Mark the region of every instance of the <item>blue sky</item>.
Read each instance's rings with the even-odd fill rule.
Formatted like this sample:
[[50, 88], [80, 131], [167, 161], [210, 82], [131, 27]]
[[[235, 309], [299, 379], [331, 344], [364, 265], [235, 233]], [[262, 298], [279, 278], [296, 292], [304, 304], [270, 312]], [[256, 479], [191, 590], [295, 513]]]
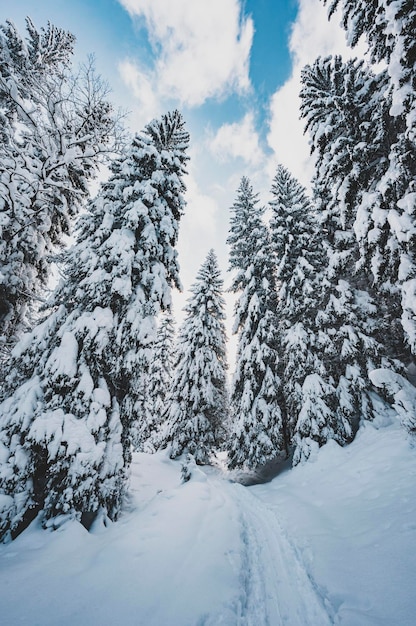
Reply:
[[[97, 70], [111, 84], [113, 102], [130, 111], [128, 122], [133, 132], [141, 129], [150, 119], [172, 108], [179, 108], [183, 113], [191, 135], [191, 158], [187, 183], [187, 210], [181, 225], [179, 251], [185, 295], [209, 249], [214, 248], [217, 252], [227, 285], [227, 237], [229, 213], [241, 176], [248, 175], [264, 202], [268, 202], [268, 194], [277, 164], [282, 163], [306, 186], [313, 170], [308, 147], [298, 115], [299, 76], [301, 67], [321, 54], [338, 53], [351, 56], [346, 47], [344, 34], [334, 19], [328, 24], [325, 9], [319, 0], [95, 0], [14, 0], [2, 13], [2, 22], [9, 18], [23, 31], [25, 15], [29, 15], [38, 27], [49, 21], [74, 33], [77, 38], [76, 61], [83, 61], [88, 53], [95, 53]], [[178, 313], [183, 303], [183, 297], [179, 297], [175, 306]]]

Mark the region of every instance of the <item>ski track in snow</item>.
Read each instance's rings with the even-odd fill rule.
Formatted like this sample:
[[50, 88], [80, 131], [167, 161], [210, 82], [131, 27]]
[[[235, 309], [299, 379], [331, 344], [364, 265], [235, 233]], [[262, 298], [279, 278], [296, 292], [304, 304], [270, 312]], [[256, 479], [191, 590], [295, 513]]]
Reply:
[[[198, 526], [192, 525], [193, 535], [188, 537], [188, 544], [183, 546], [182, 562], [173, 574], [170, 597], [164, 597], [172, 615], [179, 615], [174, 598], [183, 589], [190, 589], [199, 575], [193, 564], [197, 562], [201, 563], [206, 557], [206, 544], [214, 528], [219, 528], [215, 521], [220, 511], [233, 512], [228, 521], [235, 529], [237, 540], [223, 555], [229, 569], [235, 572], [236, 582], [234, 596], [222, 605], [217, 605], [213, 610], [202, 614], [194, 621], [189, 621], [182, 616], [184, 623], [196, 626], [329, 626], [337, 623], [334, 619], [335, 611], [309, 571], [300, 551], [293, 543], [279, 522], [276, 512], [265, 504], [246, 487], [223, 478], [205, 477], [206, 482], [195, 484], [192, 479], [188, 484], [182, 486], [182, 490], [197, 489], [198, 499], [208, 505], [201, 510]], [[166, 613], [154, 608], [145, 615], [147, 625], [160, 626], [164, 621]], [[169, 499], [173, 496], [160, 493], [155, 498]], [[144, 505], [144, 510], [156, 500], [152, 498]], [[180, 625], [175, 618], [172, 623]], [[234, 531], [229, 527], [226, 532]]]
[[230, 484], [229, 491], [235, 500], [240, 512], [241, 538], [243, 544], [241, 570], [241, 608], [237, 622], [238, 626], [325, 626], [333, 624], [333, 611], [324, 595], [319, 589], [305, 565], [300, 554], [285, 534], [274, 512], [266, 507], [258, 498], [250, 493], [247, 488], [237, 484]]

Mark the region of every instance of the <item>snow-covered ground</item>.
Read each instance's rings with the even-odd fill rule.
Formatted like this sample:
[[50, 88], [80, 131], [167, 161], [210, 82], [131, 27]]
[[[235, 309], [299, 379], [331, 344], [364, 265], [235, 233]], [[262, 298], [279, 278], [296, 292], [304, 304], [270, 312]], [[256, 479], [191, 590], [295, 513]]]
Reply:
[[269, 483], [245, 487], [234, 482], [218, 468], [195, 468], [190, 482], [181, 484], [180, 463], [169, 460], [165, 454], [134, 456], [130, 502], [120, 521], [107, 528], [97, 526], [89, 534], [79, 523], [67, 523], [55, 532], [41, 530], [36, 522], [11, 544], [0, 546], [0, 624], [40, 626], [325, 626], [330, 623], [345, 626], [413, 626], [416, 622], [416, 452], [397, 423], [378, 430], [368, 424], [350, 446], [342, 449], [332, 442], [323, 448], [315, 461], [282, 473]]

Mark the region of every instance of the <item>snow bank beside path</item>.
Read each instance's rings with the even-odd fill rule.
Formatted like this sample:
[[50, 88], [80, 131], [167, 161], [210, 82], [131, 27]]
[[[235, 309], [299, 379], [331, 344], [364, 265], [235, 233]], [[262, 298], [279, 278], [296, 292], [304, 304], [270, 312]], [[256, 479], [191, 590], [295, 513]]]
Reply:
[[416, 622], [416, 448], [412, 448], [404, 430], [398, 424], [377, 430], [368, 423], [351, 445], [341, 448], [332, 441], [321, 450], [315, 463], [308, 463], [280, 475], [268, 484], [249, 487], [249, 491], [274, 513], [317, 590], [326, 599], [334, 624], [345, 626], [414, 626]]
[[11, 544], [0, 546], [0, 623], [5, 626], [14, 626], [18, 624], [46, 626], [181, 626], [235, 624], [240, 602], [239, 578], [241, 569], [237, 509], [232, 499], [217, 487], [218, 479], [208, 477], [198, 468], [195, 477], [185, 484], [180, 483], [180, 463], [172, 461], [162, 454], [152, 455], [139, 454], [134, 457], [129, 508], [118, 522], [106, 529], [98, 528], [89, 533], [78, 523], [69, 523], [53, 533], [39, 529], [35, 523]]

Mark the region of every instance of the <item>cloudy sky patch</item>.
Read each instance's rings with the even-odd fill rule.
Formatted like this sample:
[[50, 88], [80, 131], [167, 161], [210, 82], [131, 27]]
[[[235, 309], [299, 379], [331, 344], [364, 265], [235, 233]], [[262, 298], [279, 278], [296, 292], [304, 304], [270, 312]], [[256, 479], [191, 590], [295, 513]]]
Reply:
[[241, 3], [237, 0], [211, 0], [209, 2], [194, 0], [126, 0], [119, 0], [133, 18], [144, 21], [149, 40], [154, 53], [153, 66], [147, 73], [147, 80], [152, 83], [154, 91], [163, 99], [174, 99], [183, 105], [194, 107], [203, 104], [208, 98], [223, 97], [228, 93], [235, 92], [241, 94], [250, 89], [249, 64], [254, 29], [252, 18], [243, 15]]

